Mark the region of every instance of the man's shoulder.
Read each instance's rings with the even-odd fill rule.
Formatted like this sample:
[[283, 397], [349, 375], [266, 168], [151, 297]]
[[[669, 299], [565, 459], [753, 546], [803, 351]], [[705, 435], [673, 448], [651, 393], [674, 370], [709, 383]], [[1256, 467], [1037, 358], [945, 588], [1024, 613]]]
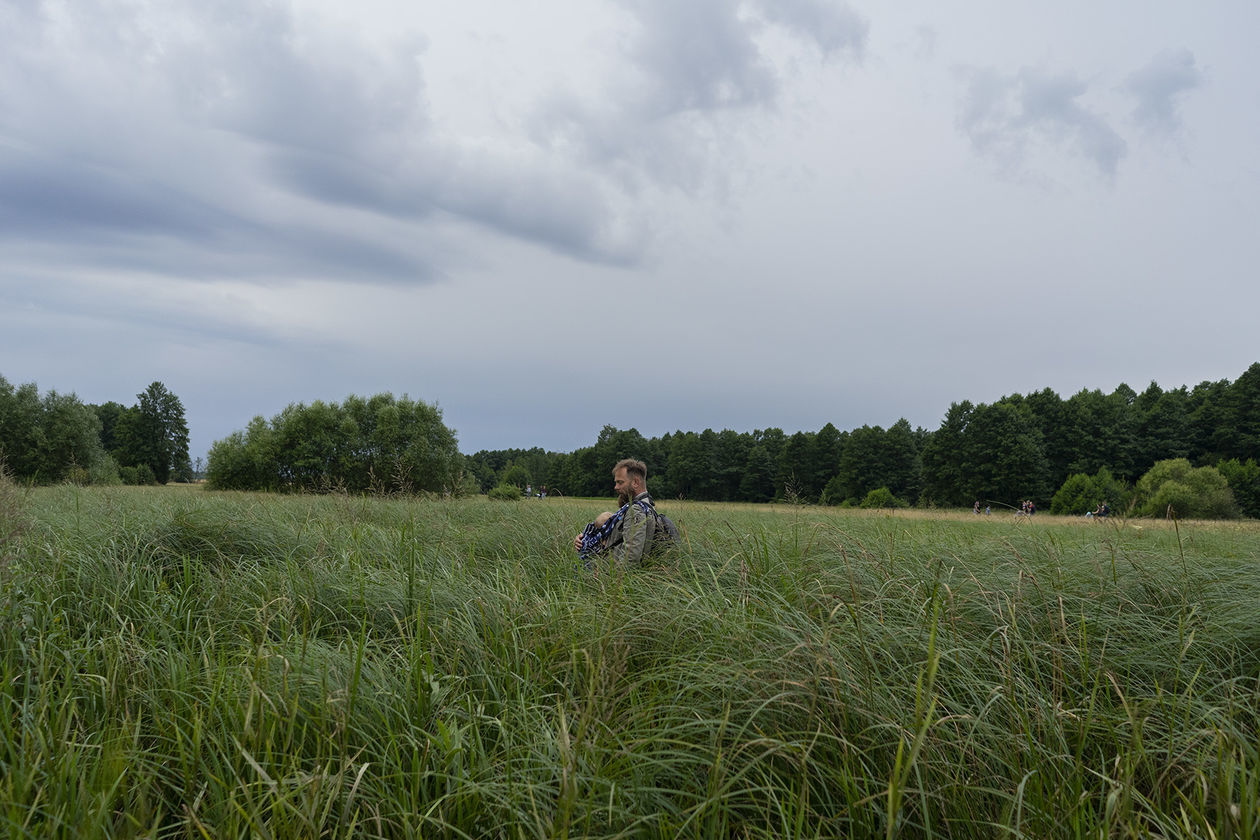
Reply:
[[648, 493], [644, 492], [635, 496], [629, 506], [629, 513], [637, 518], [645, 516], [650, 512], [655, 512], [654, 502]]

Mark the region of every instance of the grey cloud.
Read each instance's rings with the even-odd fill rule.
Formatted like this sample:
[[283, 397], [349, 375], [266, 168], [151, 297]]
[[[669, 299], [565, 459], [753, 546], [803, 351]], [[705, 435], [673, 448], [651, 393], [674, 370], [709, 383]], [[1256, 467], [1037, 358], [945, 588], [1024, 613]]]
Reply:
[[614, 198], [603, 194], [589, 178], [562, 167], [521, 167], [511, 160], [498, 160], [484, 156], [451, 157], [444, 164], [433, 188], [436, 199], [444, 209], [479, 220], [486, 225], [592, 261], [621, 265], [636, 263], [645, 247], [646, 228], [635, 215], [614, 213]]
[[[383, 58], [315, 61], [289, 51], [265, 50], [272, 39], [242, 41], [239, 60], [227, 63], [244, 68], [230, 87], [241, 92], [216, 103], [209, 113], [242, 133], [270, 144], [269, 166], [283, 184], [304, 197], [323, 202], [352, 206], [394, 218], [417, 220], [440, 210], [475, 224], [585, 260], [618, 263], [631, 261], [639, 243], [614, 233], [626, 227], [597, 187], [597, 178], [554, 167], [542, 156], [524, 157], [505, 164], [488, 153], [435, 137], [422, 106], [422, 85], [415, 68], [417, 50], [401, 48]], [[263, 82], [246, 93], [246, 83], [260, 74]]]
[[141, 180], [125, 169], [62, 160], [57, 162], [17, 150], [11, 150], [0, 162], [0, 239], [19, 237], [98, 235], [111, 230], [140, 235], [158, 234], [199, 237], [224, 222], [221, 213], [168, 185]]
[[211, 23], [215, 36], [208, 46], [189, 45], [172, 60], [174, 74], [192, 84], [200, 93], [198, 111], [209, 124], [278, 146], [349, 156], [367, 156], [379, 152], [398, 150], [429, 128], [419, 61], [424, 42], [413, 39], [381, 54], [347, 39], [317, 32], [295, 32], [295, 19], [275, 8], [248, 4], [248, 13], [218, 14]]
[[271, 224], [219, 207], [170, 184], [138, 178], [132, 170], [62, 161], [55, 165], [48, 159], [14, 153], [0, 164], [0, 243], [11, 242], [28, 252], [39, 248], [45, 257], [74, 265], [162, 273], [183, 277], [216, 276], [279, 278], [329, 274], [349, 279], [373, 278], [390, 281], [433, 280], [436, 272], [424, 259], [387, 244], [306, 223]]
[[978, 152], [991, 156], [1007, 166], [1022, 166], [1028, 144], [1034, 140], [1083, 155], [1105, 176], [1113, 178], [1128, 146], [1103, 117], [1081, 105], [1079, 101], [1089, 91], [1086, 83], [1069, 74], [1053, 75], [1026, 68], [1015, 76], [1006, 76], [991, 70], [972, 71], [957, 123]]
[[1180, 104], [1187, 94], [1203, 84], [1204, 74], [1197, 64], [1193, 53], [1186, 49], [1159, 52], [1145, 65], [1127, 78], [1125, 88], [1136, 101], [1132, 114], [1133, 121], [1146, 132], [1162, 136], [1174, 136], [1180, 133], [1182, 126]]
[[762, 0], [744, 6], [725, 0], [695, 0], [690, 3], [675, 3], [671, 0], [621, 0], [639, 20], [640, 30], [629, 51], [647, 81], [638, 107], [648, 116], [667, 117], [690, 111], [716, 111], [725, 108], [770, 105], [779, 93], [780, 79], [755, 38], [761, 25], [755, 14], [830, 54], [844, 50], [859, 56], [863, 51], [868, 29], [866, 22], [846, 5], [823, 3], [819, 0]]
[[389, 172], [353, 158], [295, 149], [275, 150], [270, 156], [269, 169], [287, 189], [321, 202], [373, 210], [384, 215], [415, 218], [427, 216], [438, 209], [431, 196], [432, 184], [415, 181], [414, 177], [400, 178], [397, 172]]
[[642, 28], [631, 49], [631, 55], [644, 75], [646, 83], [641, 91], [638, 107], [659, 117], [690, 111], [745, 106], [770, 101], [777, 92], [777, 80], [759, 52], [746, 23], [738, 18], [736, 5], [724, 0], [699, 0], [679, 4], [670, 0], [625, 0], [625, 4], [637, 16]]
[[1020, 75], [1022, 90], [1022, 122], [1031, 127], [1042, 130], [1049, 136], [1074, 145], [1097, 165], [1100, 171], [1108, 175], [1114, 175], [1119, 162], [1126, 152], [1126, 143], [1102, 117], [1081, 106], [1076, 100], [1088, 92], [1085, 83], [1069, 75], [1047, 76], [1026, 69]]
[[[205, 67], [225, 68], [216, 90], [220, 92], [205, 108], [206, 118], [269, 145], [268, 167], [281, 183], [306, 199], [349, 206], [412, 222], [440, 210], [469, 222], [586, 260], [620, 263], [632, 260], [639, 242], [616, 233], [627, 227], [596, 186], [597, 177], [556, 169], [538, 155], [504, 163], [485, 152], [435, 137], [423, 106], [423, 85], [416, 64], [422, 47], [414, 40], [382, 56], [350, 50], [339, 41], [325, 50], [308, 46], [309, 54], [300, 53], [289, 45], [292, 20], [273, 14], [261, 28], [232, 29], [222, 56], [199, 62]], [[387, 270], [393, 262], [375, 259], [368, 265]]]
[[757, 5], [767, 20], [780, 25], [802, 38], [812, 40], [826, 55], [847, 51], [859, 60], [864, 53], [869, 31], [869, 23], [846, 4], [821, 0], [765, 0]]
[[[424, 282], [440, 274], [414, 243], [390, 243], [365, 226], [340, 219], [340, 208], [349, 206], [415, 227], [439, 212], [585, 260], [619, 263], [632, 259], [641, 227], [615, 206], [598, 173], [584, 172], [536, 150], [509, 163], [435, 133], [426, 109], [419, 59], [423, 43], [413, 36], [391, 51], [370, 49], [343, 33], [321, 32], [286, 6], [251, 2], [137, 4], [85, 0], [64, 14], [44, 15], [42, 7], [0, 10], [0, 20], [24, 32], [23, 47], [0, 54], [0, 212], [8, 232], [32, 231], [38, 241], [62, 243], [59, 260], [95, 260], [113, 266], [171, 270], [183, 277], [210, 270], [232, 276], [278, 277], [321, 274], [387, 282]], [[73, 163], [32, 166], [45, 152], [48, 159]]]
[[629, 53], [646, 80], [637, 104], [638, 116], [667, 117], [692, 111], [708, 111], [771, 104], [777, 97], [781, 81], [755, 39], [761, 25], [753, 10], [769, 22], [780, 26], [798, 39], [811, 42], [827, 54], [847, 50], [858, 57], [863, 53], [868, 24], [846, 5], [809, 0], [762, 0], [746, 6], [726, 0], [695, 0], [683, 4], [670, 0], [621, 0], [636, 17], [641, 27]]
[[272, 165], [279, 178], [295, 191], [321, 201], [357, 207], [397, 218], [412, 219], [424, 218], [440, 212], [586, 261], [623, 265], [635, 262], [643, 249], [647, 229], [630, 215], [616, 212], [614, 200], [599, 189], [594, 179], [562, 167], [548, 167], [546, 162], [502, 160], [483, 152], [474, 154], [443, 146], [434, 146], [408, 163], [388, 173], [350, 159], [300, 152], [275, 154]]
[[624, 189], [635, 190], [647, 184], [693, 192], [706, 182], [712, 157], [721, 151], [732, 126], [729, 117], [741, 111], [770, 107], [777, 102], [782, 81], [778, 70], [763, 52], [757, 38], [768, 24], [779, 27], [797, 41], [816, 46], [826, 57], [845, 52], [859, 59], [864, 50], [869, 25], [845, 4], [808, 0], [757, 0], [747, 3], [711, 0], [678, 3], [671, 0], [619, 0], [638, 25], [625, 50], [630, 64], [624, 73], [608, 80], [606, 96], [599, 102], [587, 102], [565, 93], [555, 93], [538, 108], [531, 125], [536, 138], [547, 147], [581, 155], [592, 165], [617, 177]]

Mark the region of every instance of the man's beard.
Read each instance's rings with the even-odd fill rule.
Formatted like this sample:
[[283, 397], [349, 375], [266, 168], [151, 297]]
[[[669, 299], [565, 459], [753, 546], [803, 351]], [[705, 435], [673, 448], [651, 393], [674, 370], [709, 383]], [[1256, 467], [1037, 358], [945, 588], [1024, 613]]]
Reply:
[[634, 497], [632, 490], [623, 490], [618, 492], [618, 496], [617, 498], [619, 506], [624, 506], [632, 501]]

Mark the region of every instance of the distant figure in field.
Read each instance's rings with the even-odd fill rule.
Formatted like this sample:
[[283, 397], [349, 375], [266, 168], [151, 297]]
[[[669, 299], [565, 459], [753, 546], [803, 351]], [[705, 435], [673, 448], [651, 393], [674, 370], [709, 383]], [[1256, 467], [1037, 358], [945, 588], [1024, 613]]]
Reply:
[[981, 511], [980, 508], [980, 501], [976, 500], [973, 506], [973, 512], [975, 515], [979, 515]]
[[638, 567], [646, 556], [679, 543], [679, 534], [676, 525], [665, 516], [657, 512], [646, 487], [646, 465], [634, 459], [623, 459], [613, 469], [614, 485], [621, 507], [615, 512], [604, 512], [574, 537], [574, 547], [588, 569], [594, 569], [597, 556], [608, 555], [612, 568], [623, 569]]
[[1104, 518], [1108, 516], [1110, 511], [1108, 504], [1104, 501], [1096, 507], [1095, 511], [1087, 512], [1086, 516], [1093, 518]]

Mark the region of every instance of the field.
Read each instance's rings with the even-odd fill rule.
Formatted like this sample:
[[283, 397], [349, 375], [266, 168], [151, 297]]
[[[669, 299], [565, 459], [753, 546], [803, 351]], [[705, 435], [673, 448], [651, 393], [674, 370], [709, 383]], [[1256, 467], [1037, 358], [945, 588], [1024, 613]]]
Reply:
[[0, 837], [911, 837], [1252, 837], [1260, 834], [1260, 524], [1066, 519], [661, 503], [687, 534], [683, 550], [627, 575], [592, 578], [577, 570], [571, 536], [607, 502], [553, 499], [512, 502], [218, 494], [194, 488], [19, 488], [0, 484]]

